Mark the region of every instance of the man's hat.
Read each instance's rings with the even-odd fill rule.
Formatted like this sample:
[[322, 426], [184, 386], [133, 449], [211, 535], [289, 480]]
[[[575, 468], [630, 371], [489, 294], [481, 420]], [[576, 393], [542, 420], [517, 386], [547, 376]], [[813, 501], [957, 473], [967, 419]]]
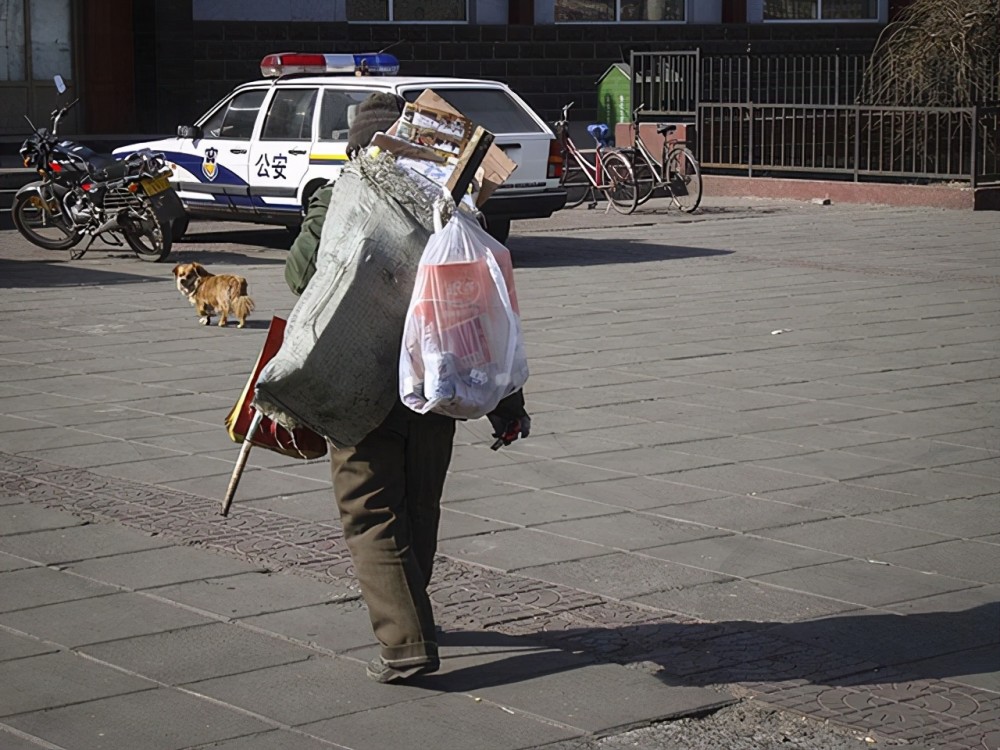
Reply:
[[358, 151], [368, 146], [375, 133], [387, 131], [399, 118], [405, 101], [396, 95], [388, 92], [374, 92], [359, 104], [349, 130], [347, 152], [348, 158], [353, 158]]

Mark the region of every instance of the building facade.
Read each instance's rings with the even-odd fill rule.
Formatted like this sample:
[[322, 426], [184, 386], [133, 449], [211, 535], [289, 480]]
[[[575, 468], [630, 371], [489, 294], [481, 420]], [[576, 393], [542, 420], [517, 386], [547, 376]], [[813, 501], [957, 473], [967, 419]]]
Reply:
[[402, 73], [499, 79], [513, 86], [545, 119], [554, 119], [564, 103], [575, 100], [578, 118], [594, 118], [597, 111], [596, 82], [611, 64], [627, 60], [631, 51], [699, 49], [709, 53], [870, 51], [880, 31], [908, 0], [286, 0], [280, 3], [273, 0], [0, 0], [0, 137], [25, 133], [24, 115], [44, 124], [57, 99], [51, 76], [61, 74], [80, 103], [63, 124], [62, 133], [95, 135], [171, 133], [178, 124], [190, 123], [237, 84], [258, 77], [261, 57], [279, 51], [358, 52], [390, 48], [402, 62]]

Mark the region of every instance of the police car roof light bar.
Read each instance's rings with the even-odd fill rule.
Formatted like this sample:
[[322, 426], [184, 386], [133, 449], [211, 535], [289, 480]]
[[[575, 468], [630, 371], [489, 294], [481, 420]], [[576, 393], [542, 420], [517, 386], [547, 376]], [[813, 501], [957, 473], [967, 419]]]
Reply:
[[286, 53], [271, 54], [264, 57], [260, 66], [262, 75], [270, 79], [293, 74], [337, 74], [360, 75], [396, 75], [399, 71], [399, 61], [394, 55], [385, 52], [356, 54]]

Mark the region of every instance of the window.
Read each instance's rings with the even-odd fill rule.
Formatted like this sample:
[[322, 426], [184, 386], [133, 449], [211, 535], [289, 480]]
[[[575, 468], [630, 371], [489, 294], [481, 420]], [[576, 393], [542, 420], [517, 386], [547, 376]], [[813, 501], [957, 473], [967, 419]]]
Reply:
[[23, 0], [0, 0], [0, 28], [6, 29], [4, 33], [0, 34], [0, 81], [24, 81], [26, 75], [24, 38], [17, 30], [24, 30], [24, 15]]
[[349, 133], [349, 128], [353, 120], [353, 115], [358, 105], [373, 92], [357, 90], [347, 91], [326, 89], [323, 93], [320, 112], [319, 132], [318, 141], [346, 141]]
[[346, 0], [347, 21], [387, 21], [432, 22], [457, 21], [462, 22], [468, 20], [466, 0]]
[[32, 75], [35, 81], [52, 79], [54, 75], [59, 74], [68, 77], [72, 75], [72, 68], [70, 40], [70, 17], [71, 13], [69, 0], [33, 0], [29, 4], [30, 12]]
[[764, 0], [763, 20], [876, 20], [878, 16], [878, 0]]
[[685, 0], [555, 0], [555, 22], [589, 22], [612, 21], [639, 22], [686, 21]]
[[266, 93], [264, 88], [238, 93], [208, 118], [202, 125], [203, 134], [207, 137], [246, 140], [251, 138], [257, 117]]
[[[522, 133], [534, 133], [543, 132], [541, 127], [524, 109], [519, 103], [511, 98], [505, 91], [497, 89], [466, 89], [434, 88], [435, 92], [466, 117], [493, 134]], [[403, 97], [412, 102], [420, 95], [422, 89], [405, 92]]]
[[317, 94], [317, 88], [275, 90], [264, 124], [260, 140], [281, 140], [286, 141], [311, 140], [313, 116]]

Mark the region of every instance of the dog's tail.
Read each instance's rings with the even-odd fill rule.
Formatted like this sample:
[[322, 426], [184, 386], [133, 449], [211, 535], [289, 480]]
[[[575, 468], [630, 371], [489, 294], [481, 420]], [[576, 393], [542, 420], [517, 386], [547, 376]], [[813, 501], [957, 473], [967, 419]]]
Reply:
[[235, 298], [232, 303], [232, 311], [234, 315], [240, 319], [245, 319], [255, 308], [255, 304], [253, 300], [250, 296], [244, 294]]

